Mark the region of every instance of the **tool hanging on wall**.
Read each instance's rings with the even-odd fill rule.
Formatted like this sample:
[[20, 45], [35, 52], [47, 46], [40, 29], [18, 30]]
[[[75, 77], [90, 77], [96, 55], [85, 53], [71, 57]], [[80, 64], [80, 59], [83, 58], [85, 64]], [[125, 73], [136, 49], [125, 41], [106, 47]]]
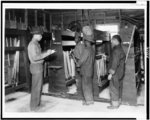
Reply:
[[[9, 67], [10, 65], [10, 57], [9, 53], [7, 53], [8, 63]], [[8, 39], [6, 37], [6, 47], [10, 46], [8, 44]]]
[[[20, 52], [18, 51], [16, 51], [14, 59], [13, 69], [12, 74], [12, 81], [13, 83], [12, 84], [17, 86], [18, 85], [19, 75], [19, 56]], [[20, 45], [20, 40], [18, 40], [16, 46], [17, 47], [21, 46]]]
[[[122, 97], [122, 102], [126, 104], [132, 105], [136, 105], [137, 103], [137, 95], [136, 80], [136, 76], [135, 69], [136, 71], [135, 67], [136, 69], [135, 62], [135, 47], [137, 46], [133, 46], [133, 39], [135, 38], [133, 38], [136, 27], [137, 26], [131, 26], [132, 32], [129, 32], [132, 34], [129, 34], [130, 39], [129, 46], [127, 46], [123, 45], [124, 50], [126, 54], [125, 65], [126, 68], [125, 73], [123, 80], [123, 84]], [[135, 40], [134, 41], [135, 43]]]
[[[71, 74], [72, 78], [75, 78], [75, 63], [73, 58], [69, 55], [70, 56], [71, 68]], [[71, 50], [69, 54], [71, 54], [72, 50]]]
[[[6, 61], [7, 59], [6, 66], [7, 66], [5, 70], [6, 72], [5, 77], [5, 81], [6, 85], [9, 85], [7, 86], [11, 85], [11, 78], [12, 70], [10, 60], [10, 55], [11, 54], [7, 53], [7, 57]], [[6, 38], [6, 47], [9, 47], [8, 38]]]
[[65, 76], [66, 80], [67, 79], [69, 78], [69, 74], [67, 66], [67, 58], [66, 60], [67, 56], [66, 58], [66, 53], [67, 52], [63, 51], [64, 63]]
[[[67, 79], [66, 84], [66, 85], [68, 89], [68, 92], [67, 93], [71, 94], [75, 94], [77, 92], [77, 88], [75, 82], [76, 84], [75, 73], [75, 63], [71, 55], [71, 54], [73, 50], [71, 48], [71, 51], [65, 51], [67, 52], [63, 51], [63, 53], [65, 57], [64, 58], [65, 71], [66, 81]], [[71, 69], [68, 69], [69, 68]]]
[[100, 86], [102, 86], [102, 83], [101, 76], [105, 76], [107, 72], [106, 67], [106, 63], [105, 56], [106, 58], [105, 54], [101, 54], [101, 59], [96, 60], [97, 66], [97, 70], [98, 84]]
[[66, 82], [68, 82], [67, 85], [69, 85], [69, 80], [72, 84], [72, 81], [74, 81], [73, 84], [75, 81], [75, 64], [74, 59], [70, 56], [72, 55], [70, 55], [72, 50], [70, 51], [63, 51], [64, 59], [64, 64], [65, 74]]
[[69, 57], [69, 51], [66, 52], [67, 63], [67, 67], [69, 72], [69, 76], [71, 77], [71, 65]]
[[9, 46], [12, 47], [13, 47], [12, 38], [10, 36], [10, 40], [9, 38], [10, 42]]
[[128, 57], [132, 43], [134, 35], [134, 34], [136, 27], [137, 26], [133, 26], [132, 34], [131, 37], [128, 49], [126, 56], [125, 63], [127, 62]]
[[97, 68], [97, 70], [95, 71], [97, 71], [98, 83], [99, 86], [102, 86], [102, 83], [100, 79], [100, 60], [96, 60]]

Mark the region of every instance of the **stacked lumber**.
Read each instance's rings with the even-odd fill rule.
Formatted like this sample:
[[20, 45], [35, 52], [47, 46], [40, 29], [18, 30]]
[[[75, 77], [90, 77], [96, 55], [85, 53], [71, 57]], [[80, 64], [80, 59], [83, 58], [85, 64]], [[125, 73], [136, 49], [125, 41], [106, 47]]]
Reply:
[[[13, 85], [17, 86], [18, 85], [19, 73], [19, 56], [20, 52], [18, 51], [14, 52], [16, 53], [6, 53], [5, 60], [5, 84], [9, 86], [9, 85]], [[17, 38], [13, 38], [9, 37], [11, 38], [6, 38], [6, 39], [5, 43], [6, 47], [19, 47], [20, 45], [20, 40], [17, 40]]]
[[101, 77], [106, 75], [107, 74], [106, 65], [106, 59], [104, 58], [106, 58], [105, 54], [101, 54], [102, 58], [101, 59], [97, 59], [96, 61], [97, 67], [97, 75], [98, 81], [98, 85], [102, 87], [102, 82]]
[[76, 77], [75, 76], [75, 64], [73, 58], [70, 57], [70, 55], [71, 51], [63, 51], [64, 61], [65, 77], [67, 79]]

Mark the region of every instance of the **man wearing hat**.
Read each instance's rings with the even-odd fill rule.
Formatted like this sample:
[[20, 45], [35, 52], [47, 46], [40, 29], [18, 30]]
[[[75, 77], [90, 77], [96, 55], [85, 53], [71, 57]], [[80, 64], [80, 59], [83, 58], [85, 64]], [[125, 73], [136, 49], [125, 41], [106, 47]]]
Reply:
[[43, 59], [51, 54], [52, 54], [56, 51], [54, 50], [48, 50], [45, 52], [41, 52], [41, 48], [39, 43], [38, 43], [42, 38], [43, 31], [38, 27], [33, 27], [32, 31], [31, 32], [32, 36], [33, 35], [32, 39], [29, 44], [28, 47], [28, 55], [30, 62], [30, 71], [32, 75], [32, 83], [31, 94], [30, 107], [31, 111], [36, 111], [39, 106], [40, 106], [41, 96], [42, 87], [43, 79], [43, 64], [44, 60]]
[[82, 30], [83, 31], [83, 35], [84, 43], [85, 47], [84, 48], [81, 56], [78, 62], [77, 66], [80, 67], [81, 71], [80, 70], [81, 78], [81, 83], [83, 95], [84, 98], [83, 105], [89, 105], [94, 103], [93, 96], [93, 84], [92, 86], [93, 80], [94, 68], [94, 64], [95, 52], [92, 46], [92, 43], [94, 43], [94, 37], [92, 28], [89, 26], [84, 26]]

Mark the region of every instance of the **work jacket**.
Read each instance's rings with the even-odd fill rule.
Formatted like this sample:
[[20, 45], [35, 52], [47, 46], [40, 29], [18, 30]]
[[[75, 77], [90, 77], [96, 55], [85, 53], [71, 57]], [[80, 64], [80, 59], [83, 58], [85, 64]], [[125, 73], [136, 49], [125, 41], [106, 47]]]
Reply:
[[125, 60], [126, 56], [123, 49], [121, 45], [117, 45], [119, 46], [116, 46], [113, 48], [112, 49], [109, 61], [109, 73], [111, 73], [112, 74], [114, 79], [122, 80], [121, 79], [123, 78], [125, 71]]
[[77, 42], [77, 45], [76, 45], [73, 53], [76, 59], [79, 60], [83, 51], [83, 50], [85, 47], [83, 42], [81, 40], [78, 44]]
[[94, 66], [95, 52], [92, 46], [90, 47], [85, 47], [78, 62], [79, 66], [81, 69], [81, 75], [87, 76], [88, 77], [92, 77], [94, 73]]

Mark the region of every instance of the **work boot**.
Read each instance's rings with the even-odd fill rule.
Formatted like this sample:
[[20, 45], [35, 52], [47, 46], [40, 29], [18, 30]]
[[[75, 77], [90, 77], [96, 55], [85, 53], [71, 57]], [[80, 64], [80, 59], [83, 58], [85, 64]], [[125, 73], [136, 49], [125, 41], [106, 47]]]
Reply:
[[110, 106], [106, 107], [109, 109], [118, 109], [120, 104], [119, 105], [119, 101], [112, 101]]
[[119, 104], [122, 104], [122, 100], [123, 99], [119, 98]]
[[82, 102], [82, 105], [86, 105], [86, 101], [84, 99]]
[[82, 101], [82, 104], [85, 105], [89, 105], [94, 104], [94, 101]]
[[30, 111], [33, 112], [38, 112], [40, 109], [40, 107], [35, 107], [37, 108], [31, 108]]
[[86, 102], [87, 104], [88, 105], [94, 104], [94, 101], [88, 101]]

